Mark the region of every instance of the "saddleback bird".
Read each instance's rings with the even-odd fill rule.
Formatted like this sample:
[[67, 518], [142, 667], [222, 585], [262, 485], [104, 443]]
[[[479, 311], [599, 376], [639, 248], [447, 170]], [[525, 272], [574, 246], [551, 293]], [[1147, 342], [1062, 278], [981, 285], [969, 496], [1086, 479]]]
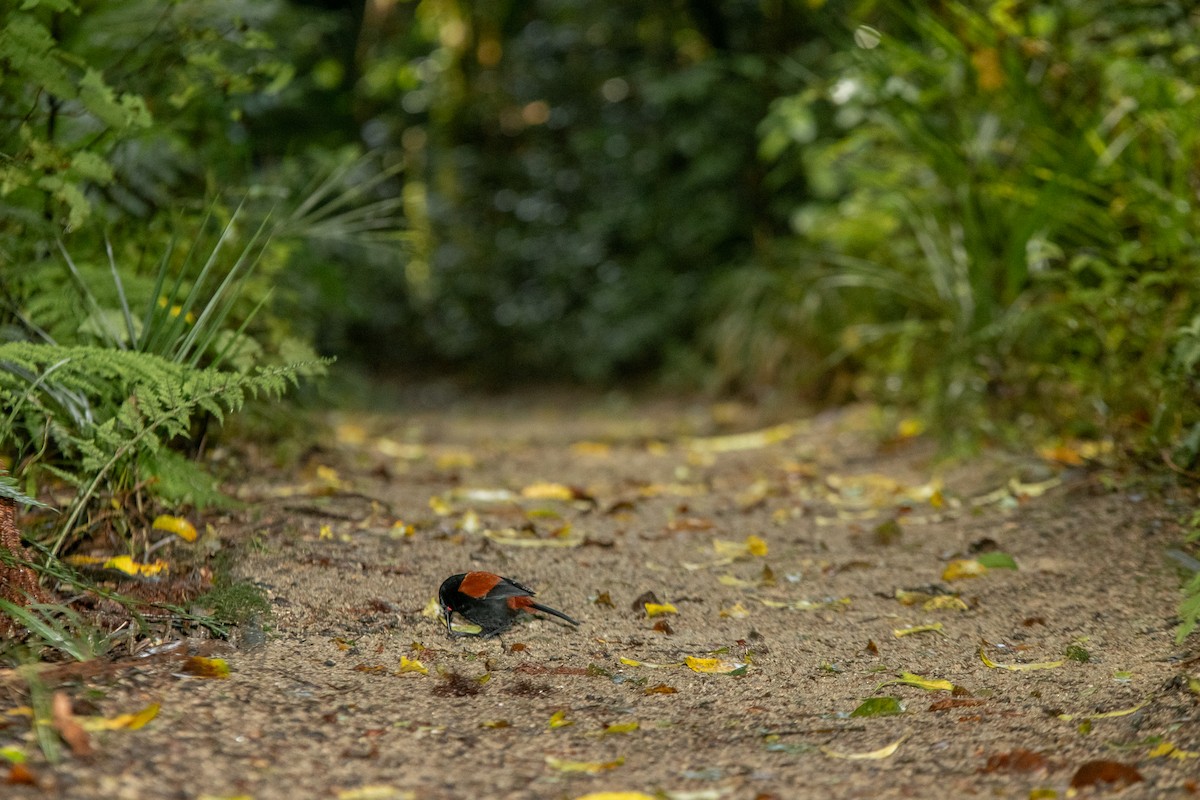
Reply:
[[438, 597], [447, 629], [451, 636], [456, 635], [450, 625], [452, 615], [456, 612], [468, 621], [481, 627], [480, 637], [492, 637], [506, 630], [522, 612], [531, 613], [539, 611], [559, 618], [577, 626], [578, 622], [560, 611], [533, 601], [534, 591], [510, 579], [488, 572], [474, 571], [450, 576], [441, 584]]

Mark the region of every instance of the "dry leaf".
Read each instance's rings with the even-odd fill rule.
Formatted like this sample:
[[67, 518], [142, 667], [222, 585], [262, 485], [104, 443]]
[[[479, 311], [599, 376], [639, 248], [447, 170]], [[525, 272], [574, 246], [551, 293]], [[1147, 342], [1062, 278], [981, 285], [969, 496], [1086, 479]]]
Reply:
[[643, 605], [648, 619], [657, 616], [672, 614], [679, 614], [677, 609], [672, 603], [652, 603], [648, 602]]
[[77, 757], [88, 757], [94, 752], [87, 732], [75, 717], [72, 710], [70, 697], [64, 692], [55, 691], [52, 698], [52, 722], [53, 726], [70, 748], [73, 755]]
[[935, 623], [921, 625], [900, 629], [894, 629], [893, 633], [896, 638], [901, 638], [910, 635], [933, 632], [943, 633], [943, 623], [937, 622]]
[[758, 449], [785, 441], [795, 435], [800, 429], [800, 423], [787, 423], [757, 431], [738, 434], [687, 439], [687, 446], [693, 451], [712, 454], [752, 449]]
[[664, 663], [654, 663], [641, 661], [620, 656], [619, 661], [623, 664], [629, 666], [645, 667], [650, 668], [672, 668], [682, 666], [682, 662]]
[[999, 771], [1026, 772], [1033, 772], [1048, 769], [1049, 765], [1047, 760], [1041, 753], [1019, 748], [1008, 752], [995, 754], [989, 757], [986, 766], [979, 771], [986, 773], [991, 773]]
[[182, 672], [196, 677], [212, 679], [227, 679], [230, 675], [230, 669], [225, 659], [217, 658], [209, 658], [198, 656], [193, 656], [186, 659], [183, 665]]
[[368, 784], [353, 789], [339, 790], [336, 795], [337, 800], [412, 800], [415, 796], [414, 792], [395, 788], [389, 785], [379, 784]]
[[34, 773], [27, 767], [24, 764], [16, 763], [10, 766], [7, 783], [14, 785], [22, 785], [37, 786], [38, 784]]
[[429, 671], [419, 659], [411, 659], [402, 655], [400, 659], [399, 667], [397, 674], [413, 673], [423, 675], [428, 675]]
[[189, 542], [195, 541], [198, 535], [194, 526], [186, 519], [182, 517], [166, 515], [160, 515], [153, 520], [152, 527], [155, 529], [164, 530], [175, 534]]
[[984, 576], [988, 572], [988, 568], [975, 559], [956, 559], [949, 562], [942, 573], [942, 579], [948, 581], [954, 581]]
[[547, 755], [544, 760], [548, 766], [561, 772], [581, 772], [591, 774], [599, 774], [605, 771], [621, 766], [624, 762], [624, 758], [620, 757], [615, 760], [607, 762], [587, 762], [566, 760]]
[[1075, 789], [1106, 784], [1117, 784], [1126, 785], [1142, 781], [1142, 776], [1135, 767], [1118, 762], [1106, 760], [1089, 761], [1080, 766], [1072, 778], [1070, 784], [1071, 788]]
[[112, 718], [96, 717], [88, 717], [80, 718], [80, 723], [86, 730], [91, 732], [107, 730], [118, 730], [122, 729], [137, 730], [143, 727], [151, 721], [159, 714], [160, 704], [154, 703], [147, 706], [140, 711], [129, 714], [123, 714]]
[[640, 723], [636, 721], [621, 723], [614, 723], [607, 726], [601, 733], [605, 735], [624, 734], [634, 732], [640, 730]]
[[718, 658], [702, 658], [687, 656], [684, 663], [693, 671], [699, 673], [712, 674], [743, 675], [747, 670], [748, 664], [736, 662]]
[[651, 687], [649, 687], [643, 690], [643, 694], [649, 695], [656, 694], [674, 694], [678, 692], [677, 688], [661, 683]]
[[939, 610], [952, 610], [965, 611], [969, 610], [968, 604], [956, 595], [939, 595], [926, 600], [922, 605], [922, 609], [926, 611]]
[[930, 691], [954, 691], [954, 683], [944, 679], [929, 679], [912, 673], [904, 672], [897, 678], [883, 682], [876, 686], [875, 691], [885, 686], [896, 684], [906, 685]]
[[[1150, 702], [1149, 698], [1134, 706], [1118, 710], [1088, 715], [1060, 714], [1056, 718], [1065, 721], [1072, 721], [1076, 719], [1085, 719], [1092, 720], [1121, 717], [1132, 714], [1146, 706]], [[1063, 662], [1056, 662], [1060, 664]]]
[[719, 610], [719, 616], [723, 618], [743, 619], [749, 617], [749, 611], [740, 601], [731, 607]]
[[605, 791], [590, 793], [579, 797], [574, 800], [656, 800], [655, 797], [641, 792], [631, 791], [615, 791], [613, 792]]
[[823, 746], [820, 748], [823, 753], [829, 757], [848, 760], [880, 760], [892, 756], [907, 737], [907, 734], [894, 742], [878, 750], [866, 752], [846, 753], [838, 752]]
[[980, 653], [980, 657], [985, 666], [995, 669], [1002, 669], [1012, 671], [1025, 671], [1051, 669], [1062, 666], [1065, 661], [1061, 660], [1050, 662], [1044, 662], [1021, 664], [1006, 664], [994, 662], [987, 657], [985, 651], [981, 646]]
[[546, 726], [551, 729], [555, 729], [572, 725], [574, 724], [574, 722], [566, 719], [566, 710], [560, 710], [553, 713]]

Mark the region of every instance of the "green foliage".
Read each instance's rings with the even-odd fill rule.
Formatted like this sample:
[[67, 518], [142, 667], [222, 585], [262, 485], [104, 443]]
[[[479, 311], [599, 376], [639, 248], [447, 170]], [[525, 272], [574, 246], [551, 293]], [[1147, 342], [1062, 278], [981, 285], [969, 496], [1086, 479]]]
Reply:
[[32, 639], [25, 642], [26, 647], [50, 648], [66, 654], [80, 662], [87, 661], [104, 654], [111, 646], [113, 638], [85, 621], [76, 611], [60, 604], [47, 604], [37, 603], [26, 606], [21, 606], [0, 598], [0, 611], [29, 632]]
[[244, 624], [257, 616], [268, 616], [272, 607], [261, 589], [251, 583], [240, 581], [233, 581], [224, 584], [197, 598], [193, 604], [199, 607], [211, 609], [215, 618], [228, 624]]
[[74, 527], [103, 489], [108, 496], [130, 491], [141, 483], [143, 459], [154, 456], [173, 439], [187, 436], [197, 415], [207, 413], [220, 420], [253, 396], [278, 397], [297, 379], [295, 365], [262, 367], [243, 373], [192, 367], [149, 354], [87, 346], [65, 346], [17, 342], [0, 345], [0, 405], [11, 409], [7, 424], [0, 428], [0, 449], [13, 453], [19, 462], [32, 461], [78, 489], [53, 548], [57, 552], [66, 540], [82, 533]]
[[[767, 251], [718, 290], [710, 338], [724, 382], [736, 385], [800, 375], [811, 382], [837, 364], [864, 375], [857, 388], [880, 399], [920, 404], [948, 434], [1004, 433], [1004, 422], [1031, 411], [1061, 431], [1096, 436], [1161, 420], [1155, 433], [1169, 440], [1196, 411], [1194, 399], [1170, 379], [1175, 328], [1197, 312], [1192, 298], [1200, 281], [1199, 213], [1187, 175], [1200, 146], [1193, 120], [1200, 111], [1200, 58], [1189, 49], [1192, 29], [1187, 15], [1173, 5], [1146, 7], [1068, 0], [1017, 13], [1006, 4], [955, 2], [925, 9], [898, 2], [881, 4], [870, 23], [880, 34], [864, 35], [822, 66], [822, 76], [802, 92], [776, 101], [762, 126], [762, 153], [778, 178], [803, 175], [814, 195], [791, 213], [796, 243]], [[792, 366], [812, 353], [819, 357], [815, 369]]]

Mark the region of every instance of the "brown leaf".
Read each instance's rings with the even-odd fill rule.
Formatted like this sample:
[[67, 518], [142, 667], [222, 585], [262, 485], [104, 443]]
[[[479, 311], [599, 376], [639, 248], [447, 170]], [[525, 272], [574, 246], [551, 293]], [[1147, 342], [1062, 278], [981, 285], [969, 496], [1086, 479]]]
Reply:
[[609, 592], [602, 592], [596, 596], [593, 602], [596, 605], [602, 605], [610, 608], [615, 607]]
[[652, 687], [646, 688], [643, 693], [647, 695], [656, 694], [672, 694], [677, 693], [677, 689], [664, 683], [660, 683]]
[[1042, 754], [1028, 750], [1019, 748], [1008, 752], [995, 754], [989, 757], [986, 766], [980, 769], [980, 772], [991, 773], [1000, 771], [1023, 772], [1030, 772], [1048, 769], [1048, 762]]
[[90, 755], [94, 752], [88, 734], [74, 717], [70, 699], [66, 693], [60, 691], [54, 693], [52, 700], [52, 724], [76, 757], [85, 757]]
[[660, 620], [653, 625], [653, 630], [668, 635], [673, 635], [674, 631], [670, 624], [665, 620]]
[[1072, 778], [1070, 786], [1075, 789], [1091, 786], [1097, 786], [1101, 784], [1130, 784], [1142, 781], [1144, 779], [1135, 767], [1118, 762], [1106, 760], [1097, 760], [1084, 763], [1078, 769]]
[[35, 775], [23, 764], [10, 764], [9, 774], [6, 782], [9, 784], [36, 786], [38, 785]]
[[985, 700], [972, 698], [956, 698], [952, 697], [936, 701], [930, 705], [928, 711], [935, 712], [964, 707], [979, 706], [987, 704]]

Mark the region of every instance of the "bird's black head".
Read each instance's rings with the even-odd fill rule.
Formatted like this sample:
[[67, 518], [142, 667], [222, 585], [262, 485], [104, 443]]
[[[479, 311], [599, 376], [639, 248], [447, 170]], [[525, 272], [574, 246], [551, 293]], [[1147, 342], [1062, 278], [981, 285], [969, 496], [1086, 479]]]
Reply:
[[465, 576], [465, 573], [450, 576], [440, 585], [438, 596], [438, 602], [444, 616], [444, 620], [447, 630], [450, 630], [451, 617], [455, 610], [456, 598], [459, 594], [459, 588]]

